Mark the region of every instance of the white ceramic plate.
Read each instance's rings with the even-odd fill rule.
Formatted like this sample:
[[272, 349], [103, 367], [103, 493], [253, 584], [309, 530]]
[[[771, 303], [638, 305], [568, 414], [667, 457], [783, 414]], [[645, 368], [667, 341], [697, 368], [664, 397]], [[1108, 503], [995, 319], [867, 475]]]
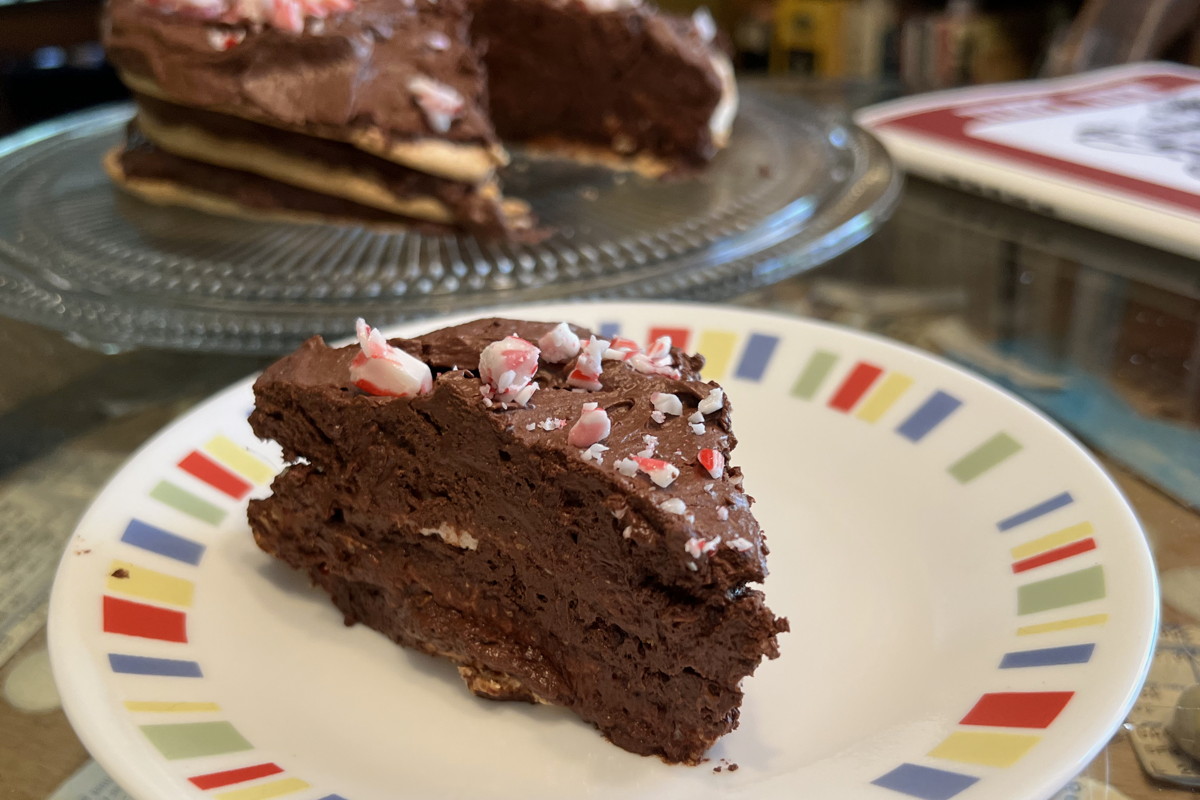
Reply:
[[1058, 790], [1097, 753], [1127, 713], [1145, 674], [1157, 627], [1157, 588], [1144, 536], [1124, 499], [1087, 453], [1046, 419], [1003, 392], [945, 363], [886, 341], [808, 321], [704, 306], [622, 303], [510, 309], [507, 315], [551, 321], [566, 319], [642, 339], [668, 328], [680, 345], [708, 354], [706, 376], [723, 382], [734, 404], [739, 462], [771, 545], [768, 603], [792, 622], [780, 659], [764, 664], [748, 684], [740, 728], [717, 744], [706, 767], [674, 767], [626, 753], [560, 709], [483, 702], [466, 692], [450, 666], [400, 649], [366, 628], [344, 628], [340, 614], [305, 580], [257, 550], [244, 521], [245, 496], [262, 495], [279, 461], [273, 448], [256, 441], [244, 420], [251, 407], [250, 380], [233, 386], [178, 420], [135, 454], [94, 502], [64, 555], [51, 600], [50, 641], [55, 674], [71, 721], [91, 753], [135, 799], [214, 796], [223, 800], [394, 800], [406, 798], [796, 798], [1041, 799]]

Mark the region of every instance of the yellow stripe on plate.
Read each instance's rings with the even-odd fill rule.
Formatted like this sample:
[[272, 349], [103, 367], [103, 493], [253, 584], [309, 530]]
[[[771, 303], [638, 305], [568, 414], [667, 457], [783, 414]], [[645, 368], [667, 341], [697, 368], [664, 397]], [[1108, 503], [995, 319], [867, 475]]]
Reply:
[[109, 564], [106, 591], [152, 600], [174, 606], [190, 606], [193, 600], [194, 584], [188, 580], [152, 570], [133, 563], [115, 559]]
[[876, 422], [914, 382], [913, 378], [907, 375], [899, 373], [891, 373], [883, 381], [870, 395], [867, 400], [856, 413], [857, 417], [865, 421], [872, 423]]
[[197, 712], [220, 711], [219, 704], [212, 702], [160, 701], [126, 701], [123, 706], [128, 710], [134, 712], [175, 713]]
[[732, 358], [734, 349], [739, 336], [733, 332], [702, 330], [695, 346], [696, 352], [704, 356], [706, 360], [702, 373], [704, 378], [708, 380], [720, 380], [725, 376]]
[[984, 732], [964, 732], [954, 732], [928, 754], [933, 757], [960, 762], [995, 767], [1009, 767], [1018, 761], [1040, 740], [1039, 736], [1020, 734]]
[[298, 778], [286, 778], [272, 781], [225, 792], [218, 793], [213, 796], [222, 800], [265, 800], [309, 788], [310, 784]]
[[1013, 548], [1011, 552], [1013, 559], [1017, 560], [1027, 558], [1084, 538], [1094, 533], [1093, 525], [1089, 522], [1083, 522], [1068, 527]]
[[1045, 633], [1081, 627], [1104, 624], [1108, 619], [1108, 613], [1091, 615], [1020, 627], [1017, 630], [1017, 635], [1025, 635]]
[[219, 462], [245, 477], [254, 483], [261, 484], [268, 482], [275, 474], [274, 470], [268, 465], [248, 452], [241, 446], [223, 435], [218, 435], [203, 446], [203, 450]]

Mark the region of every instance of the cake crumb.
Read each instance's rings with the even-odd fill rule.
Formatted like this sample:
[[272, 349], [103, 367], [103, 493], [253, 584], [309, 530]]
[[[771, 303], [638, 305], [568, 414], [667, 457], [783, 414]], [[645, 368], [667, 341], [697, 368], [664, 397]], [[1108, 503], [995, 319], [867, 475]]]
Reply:
[[127, 579], [131, 576], [128, 570], [124, 568], [118, 568], [111, 573], [111, 577], [119, 579]]

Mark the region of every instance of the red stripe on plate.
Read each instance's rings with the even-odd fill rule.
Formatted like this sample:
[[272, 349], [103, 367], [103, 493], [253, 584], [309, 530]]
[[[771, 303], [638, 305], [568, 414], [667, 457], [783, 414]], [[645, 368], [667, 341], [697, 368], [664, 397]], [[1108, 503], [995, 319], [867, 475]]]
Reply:
[[687, 348], [691, 331], [689, 329], [668, 327], [652, 327], [649, 332], [649, 344], [663, 336], [671, 337], [672, 345], [682, 350], [686, 350]]
[[187, 642], [186, 623], [186, 615], [179, 611], [157, 607], [103, 595], [103, 630], [107, 632], [173, 642]]
[[282, 768], [273, 763], [264, 763], [251, 766], [200, 775], [188, 778], [189, 781], [202, 790], [207, 790], [247, 781], [283, 772]]
[[177, 465], [185, 471], [236, 500], [242, 499], [251, 490], [251, 484], [201, 453], [197, 452], [192, 452]]
[[1096, 549], [1095, 539], [1089, 538], [1068, 544], [1016, 562], [1012, 566], [1012, 572], [1019, 573]]
[[1073, 695], [1073, 691], [1059, 692], [1010, 692], [985, 694], [962, 720], [960, 724], [973, 725], [1043, 729], [1048, 727], [1061, 712]]
[[829, 402], [829, 407], [846, 412], [850, 411], [882, 373], [881, 368], [865, 362], [859, 362], [848, 375]]

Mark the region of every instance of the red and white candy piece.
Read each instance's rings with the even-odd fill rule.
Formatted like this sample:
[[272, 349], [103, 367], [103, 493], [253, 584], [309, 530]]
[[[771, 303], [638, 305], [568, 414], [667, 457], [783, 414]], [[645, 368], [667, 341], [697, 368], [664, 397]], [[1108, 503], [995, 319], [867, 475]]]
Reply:
[[[304, 33], [306, 20], [322, 20], [338, 13], [348, 11], [354, 7], [356, 0], [144, 0], [146, 5], [163, 12], [232, 25], [267, 26], [293, 33]], [[210, 36], [210, 42], [216, 47], [215, 39]]]
[[670, 485], [679, 476], [679, 469], [673, 465], [659, 459], [647, 458], [638, 456], [633, 459], [637, 464], [640, 470], [646, 473], [655, 484], [664, 488]]
[[626, 360], [630, 358], [634, 355], [641, 352], [640, 346], [633, 340], [618, 335], [611, 340], [607, 349], [604, 355], [604, 360]]
[[720, 387], [711, 389], [707, 396], [698, 403], [698, 411], [702, 414], [707, 415], [713, 413], [722, 409], [724, 404], [724, 393]]
[[680, 376], [680, 371], [672, 366], [671, 350], [672, 342], [669, 336], [658, 337], [644, 352], [638, 352], [628, 357], [629, 364], [640, 373], [659, 375], [677, 380]]
[[619, 473], [627, 477], [635, 477], [639, 470], [639, 466], [636, 460], [629, 458], [625, 458], [614, 462], [614, 466]]
[[677, 395], [668, 393], [655, 392], [650, 395], [650, 400], [656, 411], [662, 414], [678, 416], [682, 414], [683, 408], [682, 401]]
[[206, 33], [209, 44], [215, 50], [223, 52], [227, 51], [238, 45], [245, 39], [246, 33], [244, 29], [211, 26], [206, 29]]
[[602, 357], [609, 345], [608, 341], [592, 336], [583, 348], [579, 355], [572, 372], [568, 375], [567, 382], [569, 386], [580, 388], [590, 391], [599, 391], [602, 387], [599, 378], [602, 371]]
[[511, 402], [524, 407], [538, 386], [531, 381], [538, 370], [539, 350], [535, 345], [513, 334], [501, 340], [490, 344], [480, 353], [479, 371], [481, 380], [486, 384], [482, 388], [485, 398], [496, 402], [507, 403]]
[[690, 539], [685, 544], [684, 548], [686, 552], [694, 558], [699, 558], [712, 552], [720, 545], [720, 538], [716, 537], [706, 540], [700, 537], [695, 537]]
[[611, 430], [611, 423], [604, 409], [599, 408], [597, 403], [585, 403], [582, 407], [580, 416], [568, 433], [568, 444], [582, 448], [588, 448], [606, 438]]
[[704, 468], [714, 479], [718, 479], [722, 477], [725, 465], [725, 459], [723, 453], [715, 449], [705, 448], [698, 451], [698, 459], [700, 463]]
[[658, 438], [648, 434], [643, 436], [643, 441], [646, 445], [644, 449], [635, 455], [645, 458], [651, 458], [654, 456], [658, 443]]
[[579, 338], [564, 321], [560, 323], [538, 339], [538, 345], [541, 349], [543, 359], [549, 363], [558, 364], [565, 363], [578, 354], [581, 348], [581, 342]]
[[423, 75], [416, 75], [409, 79], [407, 86], [430, 126], [435, 131], [441, 133], [447, 132], [464, 107], [463, 97], [452, 87]]
[[687, 505], [681, 498], [673, 497], [659, 504], [659, 508], [668, 513], [679, 515], [683, 515], [687, 513]]
[[374, 395], [403, 397], [426, 394], [432, 390], [433, 377], [429, 366], [405, 351], [389, 344], [381, 332], [372, 328], [361, 318], [356, 321], [356, 332], [361, 350], [350, 363], [350, 378], [359, 389]]

